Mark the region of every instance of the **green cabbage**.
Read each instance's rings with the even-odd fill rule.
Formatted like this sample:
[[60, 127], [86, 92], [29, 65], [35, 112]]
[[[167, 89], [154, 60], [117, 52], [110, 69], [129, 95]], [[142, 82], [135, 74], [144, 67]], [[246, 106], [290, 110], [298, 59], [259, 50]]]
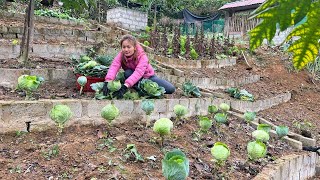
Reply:
[[263, 130], [256, 130], [252, 132], [252, 136], [257, 140], [259, 140], [263, 142], [267, 142], [270, 138], [269, 134], [265, 131]]
[[188, 110], [185, 106], [178, 104], [174, 106], [174, 112], [178, 118], [180, 118], [184, 116], [188, 113]]
[[216, 121], [217, 122], [223, 124], [225, 124], [227, 121], [227, 114], [223, 113], [219, 113], [215, 114], [214, 118]]
[[143, 79], [138, 83], [139, 93], [142, 95], [140, 96], [144, 96], [148, 98], [158, 98], [162, 97], [165, 92], [165, 91], [164, 87], [159, 86], [157, 83], [149, 79]]
[[230, 110], [230, 106], [229, 105], [225, 103], [221, 103], [219, 106], [219, 107], [222, 111], [226, 112]]
[[249, 159], [254, 160], [261, 158], [265, 156], [267, 152], [267, 148], [265, 144], [263, 142], [257, 141], [253, 141], [249, 142], [247, 146], [247, 150], [249, 158]]
[[178, 149], [175, 149], [171, 151], [166, 153], [164, 158], [162, 161], [162, 172], [164, 177], [168, 180], [184, 180], [188, 177], [189, 173], [189, 161], [186, 156], [182, 151]]
[[254, 112], [252, 112], [246, 111], [243, 116], [246, 122], [249, 122], [254, 121], [255, 117], [256, 117], [256, 113]]
[[79, 78], [78, 76], [77, 82], [78, 82], [80, 86], [85, 86], [85, 85], [87, 82], [87, 78], [84, 76], [80, 76]]
[[211, 121], [208, 117], [202, 116], [204, 117], [200, 117], [199, 120], [199, 125], [202, 131], [206, 131], [205, 132], [209, 130], [212, 126], [212, 119]]
[[270, 132], [271, 128], [271, 126], [267, 124], [260, 124], [257, 126], [257, 130], [263, 130], [267, 132], [268, 134]]
[[67, 105], [63, 105], [59, 104], [61, 105], [55, 105], [51, 110], [49, 114], [49, 117], [57, 124], [60, 129], [61, 132], [63, 128], [65, 123], [71, 118], [72, 114], [71, 110]]
[[110, 123], [112, 123], [110, 122], [119, 116], [119, 112], [118, 108], [114, 105], [113, 104], [110, 104], [106, 105], [106, 106], [102, 108], [101, 112], [101, 116]]
[[211, 149], [211, 153], [215, 160], [219, 161], [220, 162], [226, 161], [227, 159], [230, 155], [230, 151], [227, 145], [221, 142], [216, 142], [212, 148]]
[[209, 105], [208, 108], [208, 112], [211, 114], [217, 113], [219, 109], [218, 108], [216, 105]]
[[147, 115], [150, 115], [154, 110], [154, 100], [142, 100], [141, 107], [144, 112], [146, 112]]
[[173, 123], [170, 119], [166, 118], [161, 118], [159, 119], [155, 122], [153, 127], [153, 131], [159, 134], [161, 135], [159, 136], [162, 136], [170, 134], [171, 130], [173, 127]]
[[288, 135], [289, 131], [289, 128], [286, 126], [277, 126], [276, 128], [276, 132], [280, 139], [281, 138], [285, 136]]
[[108, 82], [107, 86], [110, 91], [113, 92], [117, 91], [121, 88], [121, 84], [119, 80], [116, 80]]
[[84, 55], [80, 57], [80, 62], [83, 63], [83, 62], [87, 62], [91, 61], [91, 58], [88, 56]]
[[44, 78], [38, 76], [22, 75], [18, 78], [18, 86], [17, 88], [21, 90], [25, 91], [26, 95], [26, 99], [30, 99], [32, 95], [32, 92], [37, 90], [42, 82], [44, 81]]
[[90, 69], [98, 65], [99, 65], [96, 61], [92, 60], [88, 62], [83, 66], [83, 69]]

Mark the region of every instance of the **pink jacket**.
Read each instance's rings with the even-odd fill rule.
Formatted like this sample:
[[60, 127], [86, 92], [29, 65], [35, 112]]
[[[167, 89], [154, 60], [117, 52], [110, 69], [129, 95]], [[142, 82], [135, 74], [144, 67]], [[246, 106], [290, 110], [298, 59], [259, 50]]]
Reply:
[[131, 87], [139, 81], [142, 77], [144, 78], [148, 78], [154, 75], [155, 74], [154, 70], [150, 64], [149, 65], [148, 59], [142, 47], [138, 44], [136, 47], [137, 53], [137, 59], [135, 62], [132, 57], [130, 58], [126, 58], [125, 56], [126, 61], [126, 65], [122, 64], [121, 61], [123, 55], [121, 51], [114, 59], [112, 63], [109, 68], [108, 72], [105, 78], [106, 81], [109, 81], [114, 80], [121, 66], [124, 70], [129, 69], [130, 69], [134, 71], [132, 75], [124, 81], [129, 86], [127, 87]]

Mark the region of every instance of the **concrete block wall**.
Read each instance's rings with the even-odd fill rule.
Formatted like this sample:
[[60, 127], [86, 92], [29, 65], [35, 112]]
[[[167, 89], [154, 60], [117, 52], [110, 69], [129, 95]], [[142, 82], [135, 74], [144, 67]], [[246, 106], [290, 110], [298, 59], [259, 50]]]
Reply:
[[156, 55], [155, 54], [154, 58], [161, 63], [170, 66], [174, 68], [219, 68], [227, 66], [231, 66], [236, 64], [236, 58], [233, 57], [221, 60], [197, 60], [183, 60], [176, 58], [170, 58], [162, 56]]
[[315, 171], [319, 168], [320, 159], [318, 155], [314, 152], [311, 153], [299, 154], [288, 155], [276, 160], [274, 164], [269, 164], [265, 167], [263, 168], [262, 172], [257, 175], [253, 180], [300, 180], [311, 179], [319, 172]]
[[147, 25], [148, 17], [147, 13], [142, 12], [126, 8], [122, 7], [116, 7], [118, 8], [114, 8], [107, 11], [107, 23], [113, 23], [118, 24], [123, 28], [130, 30], [136, 31], [145, 29]]

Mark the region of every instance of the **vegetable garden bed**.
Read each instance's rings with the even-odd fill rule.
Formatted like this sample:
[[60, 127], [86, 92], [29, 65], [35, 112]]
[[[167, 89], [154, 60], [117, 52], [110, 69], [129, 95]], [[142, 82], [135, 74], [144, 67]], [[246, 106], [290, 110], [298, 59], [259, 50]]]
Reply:
[[[200, 139], [195, 133], [198, 129], [198, 117], [193, 117], [174, 127], [172, 135], [165, 139], [163, 150], [159, 147], [159, 136], [153, 132], [151, 128], [146, 128], [139, 124], [140, 119], [133, 119], [127, 123], [107, 128], [106, 125], [94, 126], [75, 126], [66, 128], [61, 135], [57, 135], [57, 129], [52, 129], [41, 132], [33, 132], [29, 133], [19, 132], [1, 135], [0, 153], [2, 157], [0, 162], [2, 166], [0, 172], [0, 176], [12, 179], [19, 178], [28, 178], [32, 179], [45, 178], [56, 178], [89, 179], [93, 178], [102, 179], [114, 178], [133, 179], [145, 178], [162, 179], [161, 166], [161, 161], [165, 152], [174, 148], [180, 148], [186, 154], [190, 161], [190, 179], [216, 179], [224, 177], [228, 179], [251, 179], [260, 172], [265, 165], [274, 163], [275, 160], [282, 156], [289, 154], [301, 154], [301, 152], [293, 149], [284, 142], [272, 138], [268, 144], [268, 153], [266, 157], [255, 162], [247, 161], [246, 144], [252, 139], [250, 134], [254, 129], [247, 125], [243, 120], [229, 114], [229, 125], [222, 125], [219, 130], [219, 136], [215, 134], [216, 125], [211, 129], [209, 133], [202, 135]], [[231, 155], [226, 162], [225, 166], [219, 167], [211, 160], [210, 148], [217, 140], [225, 143], [230, 147]], [[137, 151], [143, 158], [143, 162], [138, 159], [133, 153], [129, 153], [125, 150], [129, 144], [135, 144]], [[113, 135], [106, 138], [105, 132]]]

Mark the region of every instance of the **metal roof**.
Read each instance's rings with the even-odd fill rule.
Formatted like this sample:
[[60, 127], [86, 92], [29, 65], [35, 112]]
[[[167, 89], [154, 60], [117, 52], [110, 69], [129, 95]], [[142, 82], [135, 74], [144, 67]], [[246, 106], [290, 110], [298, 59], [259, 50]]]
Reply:
[[232, 8], [242, 7], [255, 5], [260, 4], [261, 4], [266, 0], [243, 0], [241, 1], [237, 1], [229, 3], [228, 3], [224, 5], [220, 8], [219, 9], [219, 10], [234, 9]]

